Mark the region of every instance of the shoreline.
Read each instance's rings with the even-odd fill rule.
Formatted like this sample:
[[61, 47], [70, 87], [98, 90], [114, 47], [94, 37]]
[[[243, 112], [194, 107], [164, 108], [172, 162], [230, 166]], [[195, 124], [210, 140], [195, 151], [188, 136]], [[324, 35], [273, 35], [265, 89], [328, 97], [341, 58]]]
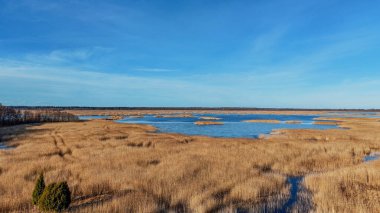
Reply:
[[188, 114], [239, 114], [243, 115], [250, 114], [258, 114], [279, 115], [323, 115], [327, 113], [333, 112], [335, 111], [303, 111], [305, 110], [296, 111], [280, 110], [282, 111], [264, 110], [164, 110], [166, 109], [160, 110], [90, 110], [84, 109], [86, 110], [65, 110], [65, 111], [73, 114], [78, 116], [95, 115], [119, 115], [130, 116], [153, 115], [165, 115]]
[[[309, 130], [326, 131], [331, 129], [295, 128], [297, 129], [287, 128], [276, 128], [272, 129], [269, 133], [261, 133], [255, 137], [237, 137], [217, 136], [213, 136], [198, 134], [191, 134], [171, 132], [161, 132], [158, 128], [151, 124], [135, 123], [121, 123], [114, 119], [104, 118], [95, 118], [97, 119], [80, 120], [73, 123], [81, 122], [89, 122], [100, 121], [111, 122], [116, 124], [125, 125], [130, 125], [140, 127], [143, 129], [147, 129], [146, 132], [151, 133], [159, 134], [164, 136], [167, 135], [179, 135], [183, 137], [194, 137], [210, 139], [246, 140], [252, 140], [252, 142], [259, 140], [267, 140], [271, 138], [271, 136], [277, 136], [283, 134], [288, 131]], [[345, 122], [339, 119], [345, 119], [347, 118], [331, 117], [332, 118], [326, 117], [321, 116], [314, 119], [315, 121], [315, 125], [324, 125], [331, 124], [339, 128], [331, 128], [336, 129], [349, 130], [349, 127], [344, 127], [341, 125]], [[199, 126], [218, 125], [224, 125], [224, 122], [215, 121], [211, 120], [198, 120], [192, 124]], [[14, 149], [18, 146], [14, 142], [2, 141], [0, 144], [0, 150], [9, 150]], [[244, 120], [240, 122], [255, 123], [270, 123], [277, 124], [282, 123], [278, 120]], [[34, 125], [31, 124], [21, 124], [13, 126], [5, 126], [0, 128], [16, 128], [22, 126], [29, 127]], [[38, 123], [34, 124], [35, 125], [52, 124], [57, 124], [60, 122], [52, 122], [50, 123]], [[367, 119], [366, 117], [361, 119]], [[71, 123], [73, 122], [65, 122], [67, 123]], [[292, 122], [287, 124], [293, 124]], [[112, 116], [117, 116], [115, 115], [109, 115]], [[6, 144], [10, 143], [10, 145]]]

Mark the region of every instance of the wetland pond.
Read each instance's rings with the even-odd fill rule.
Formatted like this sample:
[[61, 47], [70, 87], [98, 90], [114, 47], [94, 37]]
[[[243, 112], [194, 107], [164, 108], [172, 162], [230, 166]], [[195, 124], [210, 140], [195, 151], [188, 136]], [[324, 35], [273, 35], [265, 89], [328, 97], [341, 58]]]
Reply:
[[380, 153], [376, 152], [377, 153], [372, 153], [364, 157], [363, 160], [364, 162], [368, 162], [376, 160], [380, 158]]
[[106, 119], [110, 116], [102, 115], [87, 115], [85, 116], [79, 116], [79, 119], [82, 120], [86, 120], [101, 119]]
[[[322, 125], [314, 124], [314, 119], [320, 116], [300, 115], [272, 115], [250, 114], [194, 114], [190, 117], [182, 116], [161, 116], [147, 115], [139, 117], [126, 117], [116, 122], [123, 123], [148, 124], [157, 128], [159, 132], [172, 133], [177, 133], [191, 135], [201, 135], [215, 137], [246, 138], [256, 138], [262, 134], [270, 134], [275, 129], [324, 129], [339, 128], [332, 123], [331, 125]], [[193, 124], [198, 121], [206, 121], [219, 122], [221, 125], [199, 125]], [[256, 120], [266, 120], [266, 122], [258, 122]], [[246, 122], [245, 121], [255, 120], [256, 122]]]

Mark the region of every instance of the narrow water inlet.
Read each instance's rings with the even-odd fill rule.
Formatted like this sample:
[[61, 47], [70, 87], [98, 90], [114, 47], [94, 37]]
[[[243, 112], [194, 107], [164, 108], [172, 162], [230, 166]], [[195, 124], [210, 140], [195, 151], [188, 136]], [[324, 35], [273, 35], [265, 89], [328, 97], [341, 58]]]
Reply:
[[368, 155], [363, 158], [363, 162], [368, 162], [376, 160], [380, 158], [380, 153], [378, 152], [374, 153], [372, 153]]
[[13, 147], [7, 146], [5, 145], [0, 143], [0, 150], [7, 150], [15, 148]]
[[287, 202], [277, 211], [275, 212], [284, 213], [289, 212], [297, 201], [298, 199], [298, 194], [300, 187], [300, 183], [303, 181], [304, 177], [305, 176], [291, 176], [287, 177], [287, 183], [290, 184], [290, 196]]
[[[293, 208], [300, 198], [300, 192], [302, 187], [301, 184], [304, 178], [304, 176], [290, 176], [288, 177], [287, 178], [287, 183], [290, 184], [290, 196], [288, 200], [282, 207], [282, 208], [275, 211], [274, 212], [282, 213], [291, 212]], [[364, 163], [380, 159], [380, 152], [376, 152], [368, 155], [363, 158]]]
[[[302, 195], [302, 190], [306, 190], [301, 186], [301, 184], [304, 178], [304, 176], [288, 176], [286, 180], [286, 183], [290, 185], [289, 198], [284, 200], [281, 204], [277, 206], [278, 207], [263, 204], [261, 207], [249, 208], [238, 208], [233, 212], [239, 213], [243, 213], [258, 212], [267, 213], [271, 212], [278, 213], [285, 213], [292, 212], [292, 209], [296, 208], [295, 206], [300, 204], [301, 201], [301, 205], [303, 204], [300, 199], [301, 193]], [[310, 206], [311, 207], [309, 203], [304, 203], [305, 205], [303, 207], [305, 211], [308, 211]]]

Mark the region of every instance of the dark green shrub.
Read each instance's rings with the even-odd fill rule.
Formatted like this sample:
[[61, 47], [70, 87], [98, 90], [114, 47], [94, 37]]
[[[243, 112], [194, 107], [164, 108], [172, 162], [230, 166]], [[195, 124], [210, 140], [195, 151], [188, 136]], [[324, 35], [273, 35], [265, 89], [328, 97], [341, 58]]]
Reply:
[[71, 193], [68, 186], [67, 182], [61, 182], [59, 183], [53, 183], [47, 186], [42, 194], [38, 203], [40, 210], [45, 211], [56, 211], [58, 212], [68, 208], [70, 204], [71, 200]]
[[54, 205], [53, 204], [53, 190], [56, 186], [56, 183], [52, 183], [47, 186], [41, 196], [38, 202], [38, 207], [39, 205], [40, 210], [44, 211], [48, 211], [52, 209], [53, 209]]
[[35, 187], [32, 194], [32, 203], [35, 205], [37, 205], [40, 198], [45, 188], [45, 186], [44, 177], [42, 173], [41, 173], [39, 177], [36, 182]]

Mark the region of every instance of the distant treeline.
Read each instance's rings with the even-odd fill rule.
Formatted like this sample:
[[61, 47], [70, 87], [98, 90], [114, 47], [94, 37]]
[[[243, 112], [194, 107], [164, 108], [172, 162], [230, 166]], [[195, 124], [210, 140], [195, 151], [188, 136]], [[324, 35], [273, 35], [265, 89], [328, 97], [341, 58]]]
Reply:
[[362, 112], [380, 112], [380, 109], [321, 109], [299, 108], [263, 108], [241, 107], [93, 107], [71, 106], [13, 106], [11, 107], [16, 109], [31, 110], [37, 110], [41, 109], [48, 110], [225, 110], [225, 111], [229, 110], [244, 111], [248, 110], [253, 111], [261, 111], [265, 110], [274, 111], [339, 111]]
[[32, 123], [49, 122], [62, 122], [75, 121], [79, 120], [77, 116], [69, 113], [60, 111], [56, 109], [44, 109], [36, 110], [36, 109], [32, 111], [28, 110], [16, 109], [12, 107], [8, 107], [0, 105], [0, 126], [8, 126], [12, 125]]

